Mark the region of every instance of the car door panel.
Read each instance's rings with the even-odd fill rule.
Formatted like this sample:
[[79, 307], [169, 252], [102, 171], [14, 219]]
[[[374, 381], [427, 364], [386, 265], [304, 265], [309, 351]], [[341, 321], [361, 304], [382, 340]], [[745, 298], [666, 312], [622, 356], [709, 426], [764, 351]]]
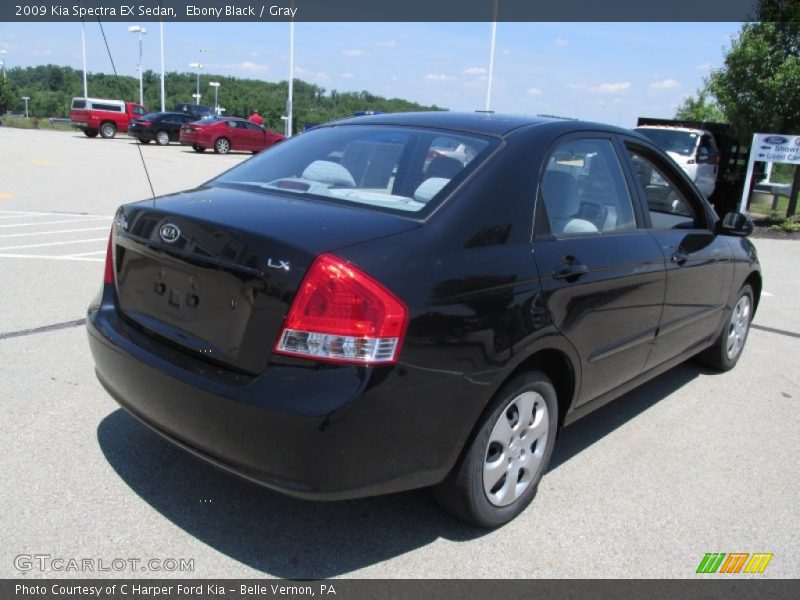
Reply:
[[659, 324], [665, 292], [665, 267], [663, 255], [650, 233], [636, 226], [641, 217], [630, 191], [633, 181], [623, 171], [616, 146], [609, 140], [589, 133], [585, 136], [571, 137], [555, 145], [545, 163], [537, 204], [534, 255], [540, 274], [542, 288], [548, 312], [554, 324], [573, 346], [581, 360], [581, 387], [574, 405], [579, 406], [621, 385], [641, 372], [645, 365]]
[[651, 234], [663, 254], [666, 266], [666, 288], [663, 311], [651, 353], [645, 368], [653, 368], [710, 340], [718, 331], [732, 283], [734, 268], [730, 246], [724, 238], [715, 234], [713, 218], [699, 193], [681, 172], [651, 149], [628, 141], [628, 164], [638, 180], [638, 191]]

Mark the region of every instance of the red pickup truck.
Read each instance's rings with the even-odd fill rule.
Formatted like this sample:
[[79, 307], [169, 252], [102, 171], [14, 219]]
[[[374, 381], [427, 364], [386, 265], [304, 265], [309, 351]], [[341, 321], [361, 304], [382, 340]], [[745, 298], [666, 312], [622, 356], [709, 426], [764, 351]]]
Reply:
[[131, 121], [141, 117], [148, 112], [143, 106], [137, 103], [105, 99], [77, 97], [72, 100], [70, 115], [72, 125], [81, 130], [88, 137], [95, 137], [99, 134], [104, 138], [113, 138], [119, 130], [126, 131]]

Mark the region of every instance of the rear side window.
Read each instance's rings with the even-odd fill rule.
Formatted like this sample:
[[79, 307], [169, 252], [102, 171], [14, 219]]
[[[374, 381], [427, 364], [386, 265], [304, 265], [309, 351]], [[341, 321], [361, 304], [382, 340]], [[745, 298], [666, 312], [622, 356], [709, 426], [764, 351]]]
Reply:
[[74, 99], [72, 103], [72, 109], [85, 109], [86, 107], [86, 101], [83, 99]]
[[669, 173], [669, 167], [660, 163], [633, 149], [629, 149], [631, 159], [635, 174], [644, 193], [653, 229], [672, 229], [701, 228], [705, 227], [705, 221], [698, 209], [691, 202], [676, 184], [674, 174]]
[[541, 180], [539, 198], [543, 204], [551, 233], [558, 236], [592, 233], [609, 233], [636, 229], [632, 200], [613, 144], [608, 139], [580, 139], [567, 142], [557, 147], [549, 159]]
[[213, 181], [224, 184], [232, 184], [319, 198], [338, 203], [357, 204], [383, 210], [416, 213], [432, 207], [483, 160], [499, 142], [492, 138], [460, 133], [445, 134], [436, 130], [391, 126], [346, 125], [319, 128], [309, 131], [229, 171]]
[[122, 106], [118, 105], [101, 103], [92, 103], [91, 108], [95, 110], [107, 111], [114, 112], [122, 112]]

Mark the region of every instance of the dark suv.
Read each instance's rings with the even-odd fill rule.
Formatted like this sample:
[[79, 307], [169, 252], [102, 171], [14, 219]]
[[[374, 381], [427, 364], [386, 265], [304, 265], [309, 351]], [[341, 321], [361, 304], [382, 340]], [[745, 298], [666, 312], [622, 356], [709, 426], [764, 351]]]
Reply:
[[736, 212], [719, 219], [687, 176], [646, 137], [618, 128], [583, 122], [485, 114], [429, 113], [376, 115], [326, 124], [275, 146], [193, 190], [120, 207], [111, 230], [103, 289], [88, 310], [87, 328], [99, 380], [123, 407], [165, 438], [229, 472], [300, 498], [341, 499], [433, 486], [442, 505], [477, 525], [496, 526], [511, 520], [531, 501], [551, 456], [558, 429], [694, 355], [715, 368], [727, 371], [739, 361], [763, 285], [756, 250], [746, 238], [753, 222]]
[[203, 105], [182, 103], [175, 106], [173, 110], [176, 112], [188, 114], [194, 116], [197, 120], [210, 116], [215, 116], [216, 114], [213, 108]]

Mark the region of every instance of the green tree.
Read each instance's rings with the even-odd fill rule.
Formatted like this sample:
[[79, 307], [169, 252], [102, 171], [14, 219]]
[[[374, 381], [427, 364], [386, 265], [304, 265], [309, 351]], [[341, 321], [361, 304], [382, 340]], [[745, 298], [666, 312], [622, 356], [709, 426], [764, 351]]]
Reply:
[[[762, 0], [759, 12], [760, 22], [746, 23], [725, 54], [724, 66], [711, 74], [708, 80], [708, 90], [717, 101], [734, 133], [740, 140], [748, 142], [756, 131], [789, 134], [800, 134], [800, 8], [797, 3], [784, 0]], [[800, 169], [796, 169], [789, 206], [788, 214], [793, 215], [796, 209], [797, 197], [800, 190]]]
[[704, 88], [697, 91], [697, 96], [687, 96], [684, 100], [683, 104], [676, 110], [675, 119], [701, 121], [723, 123], [727, 122], [725, 114], [713, 99], [707, 89]]
[[8, 111], [13, 109], [16, 101], [16, 95], [13, 90], [11, 80], [7, 78], [0, 77], [0, 115], [4, 114]]

